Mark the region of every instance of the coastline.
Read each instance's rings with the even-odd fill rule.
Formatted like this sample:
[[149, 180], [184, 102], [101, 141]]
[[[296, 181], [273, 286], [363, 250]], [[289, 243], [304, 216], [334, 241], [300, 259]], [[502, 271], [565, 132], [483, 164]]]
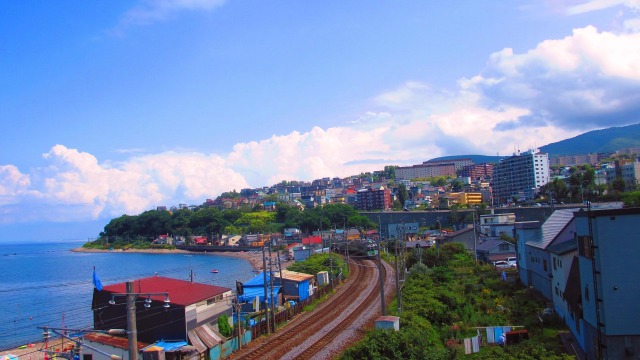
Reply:
[[[185, 250], [175, 249], [171, 250], [167, 249], [133, 249], [123, 250], [121, 249], [113, 250], [93, 249], [83, 248], [75, 248], [70, 250], [74, 252], [95, 253], [111, 253], [115, 252], [120, 253], [137, 253], [160, 254], [191, 254], [214, 255], [226, 256], [244, 259], [250, 263], [254, 270], [262, 270], [263, 265], [261, 253], [241, 252], [233, 252], [229, 251], [221, 252], [196, 253]], [[289, 262], [284, 262], [282, 267], [286, 268], [288, 266]]]

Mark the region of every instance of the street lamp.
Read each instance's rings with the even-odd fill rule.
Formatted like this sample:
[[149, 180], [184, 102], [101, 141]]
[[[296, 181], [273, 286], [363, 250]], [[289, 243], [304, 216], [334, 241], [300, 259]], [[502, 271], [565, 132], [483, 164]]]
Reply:
[[145, 307], [149, 307], [151, 301], [150, 296], [165, 296], [163, 307], [166, 309], [170, 307], [169, 292], [141, 293], [134, 292], [134, 282], [129, 280], [126, 284], [126, 293], [114, 293], [109, 303], [111, 305], [115, 305], [115, 298], [119, 296], [126, 296], [127, 318], [127, 325], [128, 329], [127, 333], [128, 337], [129, 356], [129, 360], [138, 360], [137, 330], [136, 323], [136, 307], [135, 302], [138, 296], [144, 296], [148, 298], [145, 301]]

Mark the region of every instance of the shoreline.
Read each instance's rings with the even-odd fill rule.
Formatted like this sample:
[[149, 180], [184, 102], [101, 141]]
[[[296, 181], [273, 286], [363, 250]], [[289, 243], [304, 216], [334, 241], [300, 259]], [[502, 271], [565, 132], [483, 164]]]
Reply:
[[[133, 249], [123, 250], [121, 249], [113, 250], [93, 249], [83, 248], [75, 248], [70, 250], [73, 252], [94, 253], [135, 253], [158, 254], [183, 254], [216, 255], [233, 257], [246, 260], [250, 263], [254, 270], [262, 270], [262, 253], [240, 252], [234, 252], [230, 251], [220, 252], [193, 252], [185, 250], [175, 249], [170, 250], [168, 249]], [[289, 263], [284, 261], [283, 267], [287, 267]]]

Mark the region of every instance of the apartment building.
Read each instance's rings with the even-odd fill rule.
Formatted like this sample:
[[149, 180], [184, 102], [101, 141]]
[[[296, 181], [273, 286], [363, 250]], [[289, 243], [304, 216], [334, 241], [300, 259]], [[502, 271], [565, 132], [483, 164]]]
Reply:
[[511, 201], [515, 196], [521, 201], [533, 199], [539, 188], [549, 182], [550, 176], [548, 154], [539, 152], [539, 150], [530, 150], [525, 152], [516, 154], [500, 161], [494, 168], [493, 188], [494, 200], [494, 204], [503, 204]]

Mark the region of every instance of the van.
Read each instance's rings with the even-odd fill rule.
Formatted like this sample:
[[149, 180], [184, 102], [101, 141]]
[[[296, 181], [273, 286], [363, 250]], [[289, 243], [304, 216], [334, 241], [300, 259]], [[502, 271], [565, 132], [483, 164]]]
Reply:
[[509, 257], [505, 260], [509, 263], [510, 266], [516, 267], [517, 265], [517, 261], [516, 257]]

